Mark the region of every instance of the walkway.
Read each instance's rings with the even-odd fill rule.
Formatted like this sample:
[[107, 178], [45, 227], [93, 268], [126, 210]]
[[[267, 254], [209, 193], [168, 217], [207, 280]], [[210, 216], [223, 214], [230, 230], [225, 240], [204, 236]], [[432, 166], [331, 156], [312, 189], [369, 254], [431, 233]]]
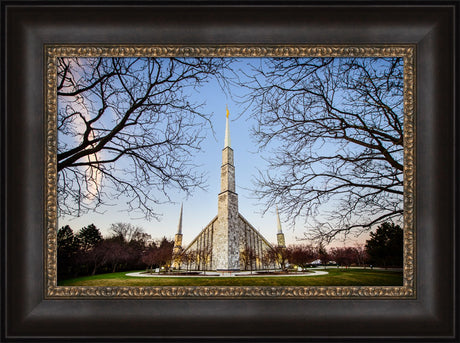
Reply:
[[161, 274], [163, 275], [154, 274], [150, 274], [143, 272], [126, 273], [126, 276], [137, 277], [206, 277], [236, 277], [234, 276], [243, 277], [279, 277], [302, 276], [314, 276], [325, 275], [329, 273], [326, 271], [311, 271], [308, 273], [298, 273], [294, 272], [289, 274], [285, 274], [265, 275], [252, 274], [248, 271], [241, 271], [243, 272], [230, 273], [206, 272], [206, 275], [202, 272], [198, 275], [169, 275]]

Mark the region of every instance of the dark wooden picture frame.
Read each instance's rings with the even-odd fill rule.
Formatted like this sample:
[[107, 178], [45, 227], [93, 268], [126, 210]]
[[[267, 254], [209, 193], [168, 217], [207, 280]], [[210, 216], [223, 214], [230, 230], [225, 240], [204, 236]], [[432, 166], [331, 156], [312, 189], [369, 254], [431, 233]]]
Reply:
[[[2, 240], [3, 244], [2, 338], [7, 340], [58, 339], [155, 340], [219, 338], [331, 340], [374, 339], [431, 339], [455, 340], [455, 208], [455, 100], [455, 17], [457, 3], [439, 2], [430, 6], [414, 3], [406, 4], [362, 3], [351, 6], [302, 2], [290, 4], [276, 3], [220, 4], [142, 3], [120, 6], [116, 3], [46, 5], [50, 3], [2, 1], [3, 41], [2, 90]], [[396, 44], [415, 45], [417, 54], [416, 135], [416, 232], [417, 278], [415, 299], [165, 299], [47, 299], [45, 268], [45, 211], [55, 205], [45, 198], [45, 176], [46, 124], [44, 117], [45, 63], [45, 44], [71, 44], [91, 45], [112, 44], [287, 44], [338, 44], [349, 45]]]

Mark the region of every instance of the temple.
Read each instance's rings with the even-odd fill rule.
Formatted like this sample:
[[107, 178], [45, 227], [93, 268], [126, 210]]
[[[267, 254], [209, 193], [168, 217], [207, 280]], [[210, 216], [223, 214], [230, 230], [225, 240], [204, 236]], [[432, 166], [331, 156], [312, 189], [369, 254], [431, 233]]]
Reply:
[[[199, 270], [214, 270], [224, 272], [247, 270], [265, 269], [270, 267], [265, 255], [274, 250], [271, 244], [239, 213], [238, 204], [238, 197], [235, 186], [235, 176], [234, 153], [231, 147], [229, 123], [229, 112], [227, 107], [225, 139], [222, 154], [221, 179], [221, 188], [218, 197], [218, 213], [190, 244], [186, 248], [182, 248], [182, 206], [181, 208], [178, 231], [175, 237], [175, 242], [173, 252], [173, 268], [179, 268], [185, 257], [188, 253], [194, 255], [192, 269]], [[285, 247], [285, 242], [277, 209], [278, 228], [277, 239], [278, 247]]]

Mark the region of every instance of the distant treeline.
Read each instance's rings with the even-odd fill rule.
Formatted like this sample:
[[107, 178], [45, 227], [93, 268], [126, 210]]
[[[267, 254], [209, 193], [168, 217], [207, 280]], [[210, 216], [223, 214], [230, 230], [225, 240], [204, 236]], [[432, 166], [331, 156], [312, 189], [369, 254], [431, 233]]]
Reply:
[[303, 246], [291, 246], [286, 249], [286, 260], [297, 265], [309, 264], [304, 257], [309, 254], [311, 257], [321, 261], [321, 264], [327, 264], [332, 261], [341, 266], [350, 266], [354, 265], [359, 266], [370, 265], [378, 267], [403, 267], [403, 247], [404, 243], [403, 236], [403, 231], [400, 226], [390, 222], [384, 222], [377, 228], [375, 232], [370, 232], [370, 239], [366, 241], [366, 245], [359, 245], [352, 247], [338, 247], [326, 249], [321, 245], [314, 249]]
[[57, 234], [57, 265], [58, 279], [103, 273], [130, 270], [143, 269], [147, 266], [154, 268], [169, 264], [172, 257], [173, 241], [165, 237], [159, 240], [152, 240], [150, 235], [146, 234], [143, 229], [126, 223], [111, 224], [111, 236], [104, 239], [99, 229], [93, 224], [84, 227], [75, 234], [68, 224], [60, 228]]
[[[172, 262], [174, 241], [165, 237], [158, 240], [154, 240], [140, 228], [124, 223], [117, 223], [111, 225], [111, 237], [103, 238], [100, 231], [92, 224], [82, 228], [76, 235], [68, 225], [62, 227], [58, 230], [57, 239], [58, 246], [57, 257], [58, 279], [95, 274], [138, 269], [169, 268]], [[290, 245], [285, 248], [276, 247], [264, 256], [266, 266], [272, 263], [274, 267], [285, 269], [289, 266], [307, 267], [316, 264], [326, 265], [331, 263], [343, 266], [361, 266], [370, 265], [382, 267], [403, 267], [403, 231], [399, 226], [392, 223], [382, 223], [375, 232], [370, 233], [371, 238], [365, 244], [351, 247], [336, 247], [327, 249], [322, 245], [300, 244]], [[181, 264], [188, 269], [197, 255], [193, 253], [184, 253], [181, 259]], [[255, 254], [243, 250], [242, 255], [250, 267]]]

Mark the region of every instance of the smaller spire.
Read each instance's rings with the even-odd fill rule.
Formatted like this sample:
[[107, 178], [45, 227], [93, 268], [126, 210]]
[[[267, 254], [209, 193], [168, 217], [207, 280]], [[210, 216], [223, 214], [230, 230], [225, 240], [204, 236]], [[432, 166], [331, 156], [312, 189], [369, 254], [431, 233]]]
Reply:
[[279, 213], [278, 208], [276, 205], [276, 210], [278, 226], [278, 230], [277, 237], [278, 247], [283, 248], [287, 247], [286, 246], [284, 234], [282, 231], [281, 223]]
[[180, 216], [179, 221], [177, 234], [182, 234], [182, 222], [183, 206], [183, 202], [181, 205]]
[[224, 148], [232, 146], [231, 145], [230, 137], [229, 126], [229, 121], [228, 116], [229, 118], [229, 112], [227, 104], [226, 107], [226, 126], [225, 139]]
[[277, 205], [276, 206], [277, 221], [278, 227], [278, 234], [282, 233], [282, 229], [279, 213]]

